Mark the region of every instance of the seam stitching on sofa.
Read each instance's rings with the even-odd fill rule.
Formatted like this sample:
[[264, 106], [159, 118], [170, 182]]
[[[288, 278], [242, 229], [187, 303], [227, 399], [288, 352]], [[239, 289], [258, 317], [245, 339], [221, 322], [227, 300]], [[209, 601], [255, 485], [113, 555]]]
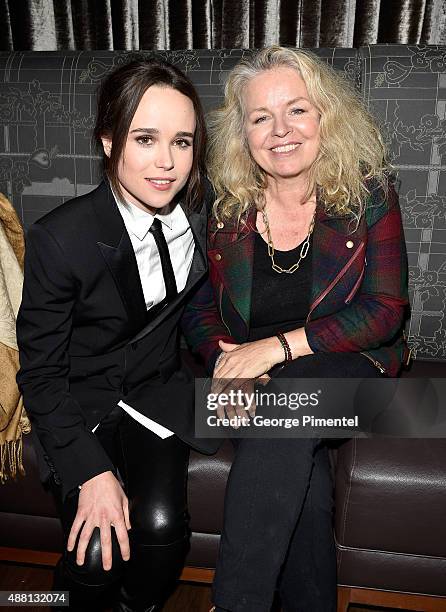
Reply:
[[414, 553], [406, 553], [394, 551], [387, 551], [379, 549], [360, 548], [358, 547], [345, 546], [336, 541], [338, 548], [342, 551], [357, 551], [375, 553], [394, 556], [396, 555], [406, 557], [413, 557], [423, 559], [442, 560], [446, 561], [446, 557], [442, 557], [430, 555], [425, 555]]
[[[347, 519], [347, 512], [350, 495], [351, 491], [353, 474], [354, 472], [356, 460], [356, 439], [352, 440], [353, 453], [352, 462], [352, 466], [350, 472], [348, 488], [343, 507], [343, 517], [342, 538], [343, 542], [345, 540], [345, 536]], [[338, 567], [338, 571], [340, 571], [342, 559], [342, 548], [340, 551]]]

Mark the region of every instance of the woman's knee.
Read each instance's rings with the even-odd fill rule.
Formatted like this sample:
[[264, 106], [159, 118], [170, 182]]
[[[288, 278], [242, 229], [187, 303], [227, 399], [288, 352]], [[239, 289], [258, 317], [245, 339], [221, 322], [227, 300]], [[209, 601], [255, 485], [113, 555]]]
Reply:
[[279, 471], [285, 466], [293, 465], [297, 460], [300, 464], [305, 460], [312, 465], [315, 450], [319, 443], [319, 439], [313, 438], [243, 438], [235, 441], [236, 458], [235, 463], [245, 466], [251, 471], [258, 470], [263, 470], [267, 472], [266, 477], [269, 473], [273, 473], [275, 466]]
[[130, 513], [131, 533], [134, 542], [137, 537], [138, 543], [149, 545], [167, 545], [188, 536], [188, 516], [185, 508], [178, 509], [174, 504], [159, 501], [155, 502], [148, 500], [141, 500], [131, 506]]
[[80, 565], [76, 563], [77, 546], [70, 552], [65, 553], [63, 564], [65, 571], [73, 581], [83, 586], [96, 586], [109, 585], [116, 581], [120, 576], [122, 572], [124, 562], [121, 555], [118, 541], [114, 530], [112, 527], [112, 566], [110, 570], [104, 570], [102, 562], [102, 549], [100, 539], [100, 529], [96, 527], [91, 536], [90, 541], [85, 552], [84, 564]]

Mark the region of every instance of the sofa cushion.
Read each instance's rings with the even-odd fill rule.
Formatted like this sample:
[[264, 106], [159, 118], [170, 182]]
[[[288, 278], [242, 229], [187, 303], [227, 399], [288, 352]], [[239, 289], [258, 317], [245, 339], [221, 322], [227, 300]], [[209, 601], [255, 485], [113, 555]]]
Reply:
[[[354, 585], [354, 576], [358, 576], [358, 586], [371, 587], [381, 584], [379, 588], [437, 594], [445, 594], [444, 572], [446, 568], [446, 525], [444, 519], [444, 510], [446, 506], [446, 439], [395, 439], [354, 439], [343, 445], [338, 451], [336, 485], [336, 537], [338, 546], [341, 583], [348, 577], [349, 583]], [[378, 560], [382, 568], [387, 566], [387, 572], [373, 569]]]

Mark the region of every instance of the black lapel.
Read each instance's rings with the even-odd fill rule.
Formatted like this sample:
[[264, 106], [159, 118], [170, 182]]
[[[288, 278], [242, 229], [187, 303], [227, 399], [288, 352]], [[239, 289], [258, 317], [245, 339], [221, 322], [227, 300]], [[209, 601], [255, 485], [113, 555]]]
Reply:
[[202, 273], [207, 269], [206, 235], [207, 221], [207, 212], [206, 205], [204, 202], [200, 212], [194, 212], [189, 215], [184, 211], [188, 219], [194, 239], [195, 247], [194, 255], [186, 288], [189, 283], [189, 279], [195, 272]]
[[93, 194], [93, 204], [96, 215], [96, 241], [116, 284], [130, 321], [135, 329], [139, 329], [146, 323], [146, 307], [138, 269], [136, 259], [130, 239], [108, 183], [103, 182]]
[[192, 275], [195, 269], [200, 272], [207, 269], [207, 228], [208, 216], [215, 198], [215, 193], [209, 180], [206, 178], [203, 179], [204, 191], [200, 210], [188, 214], [181, 203], [182, 208], [188, 219], [194, 238], [196, 247], [194, 259], [191, 270]]

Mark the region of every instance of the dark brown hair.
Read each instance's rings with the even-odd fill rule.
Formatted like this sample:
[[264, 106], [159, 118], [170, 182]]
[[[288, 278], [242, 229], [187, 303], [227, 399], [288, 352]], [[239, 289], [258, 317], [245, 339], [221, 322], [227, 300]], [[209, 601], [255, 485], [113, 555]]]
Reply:
[[193, 162], [188, 180], [183, 190], [185, 194], [185, 206], [190, 211], [200, 204], [203, 192], [204, 160], [206, 141], [206, 130], [203, 110], [197, 93], [190, 79], [173, 65], [160, 59], [143, 59], [133, 60], [117, 68], [102, 81], [98, 92], [96, 121], [94, 132], [96, 143], [102, 148], [101, 137], [108, 137], [113, 141], [110, 157], [103, 154], [104, 170], [115, 192], [122, 198], [118, 177], [118, 166], [127, 138], [132, 119], [146, 90], [153, 85], [165, 86], [177, 90], [192, 101], [196, 118], [196, 126], [193, 143]]

